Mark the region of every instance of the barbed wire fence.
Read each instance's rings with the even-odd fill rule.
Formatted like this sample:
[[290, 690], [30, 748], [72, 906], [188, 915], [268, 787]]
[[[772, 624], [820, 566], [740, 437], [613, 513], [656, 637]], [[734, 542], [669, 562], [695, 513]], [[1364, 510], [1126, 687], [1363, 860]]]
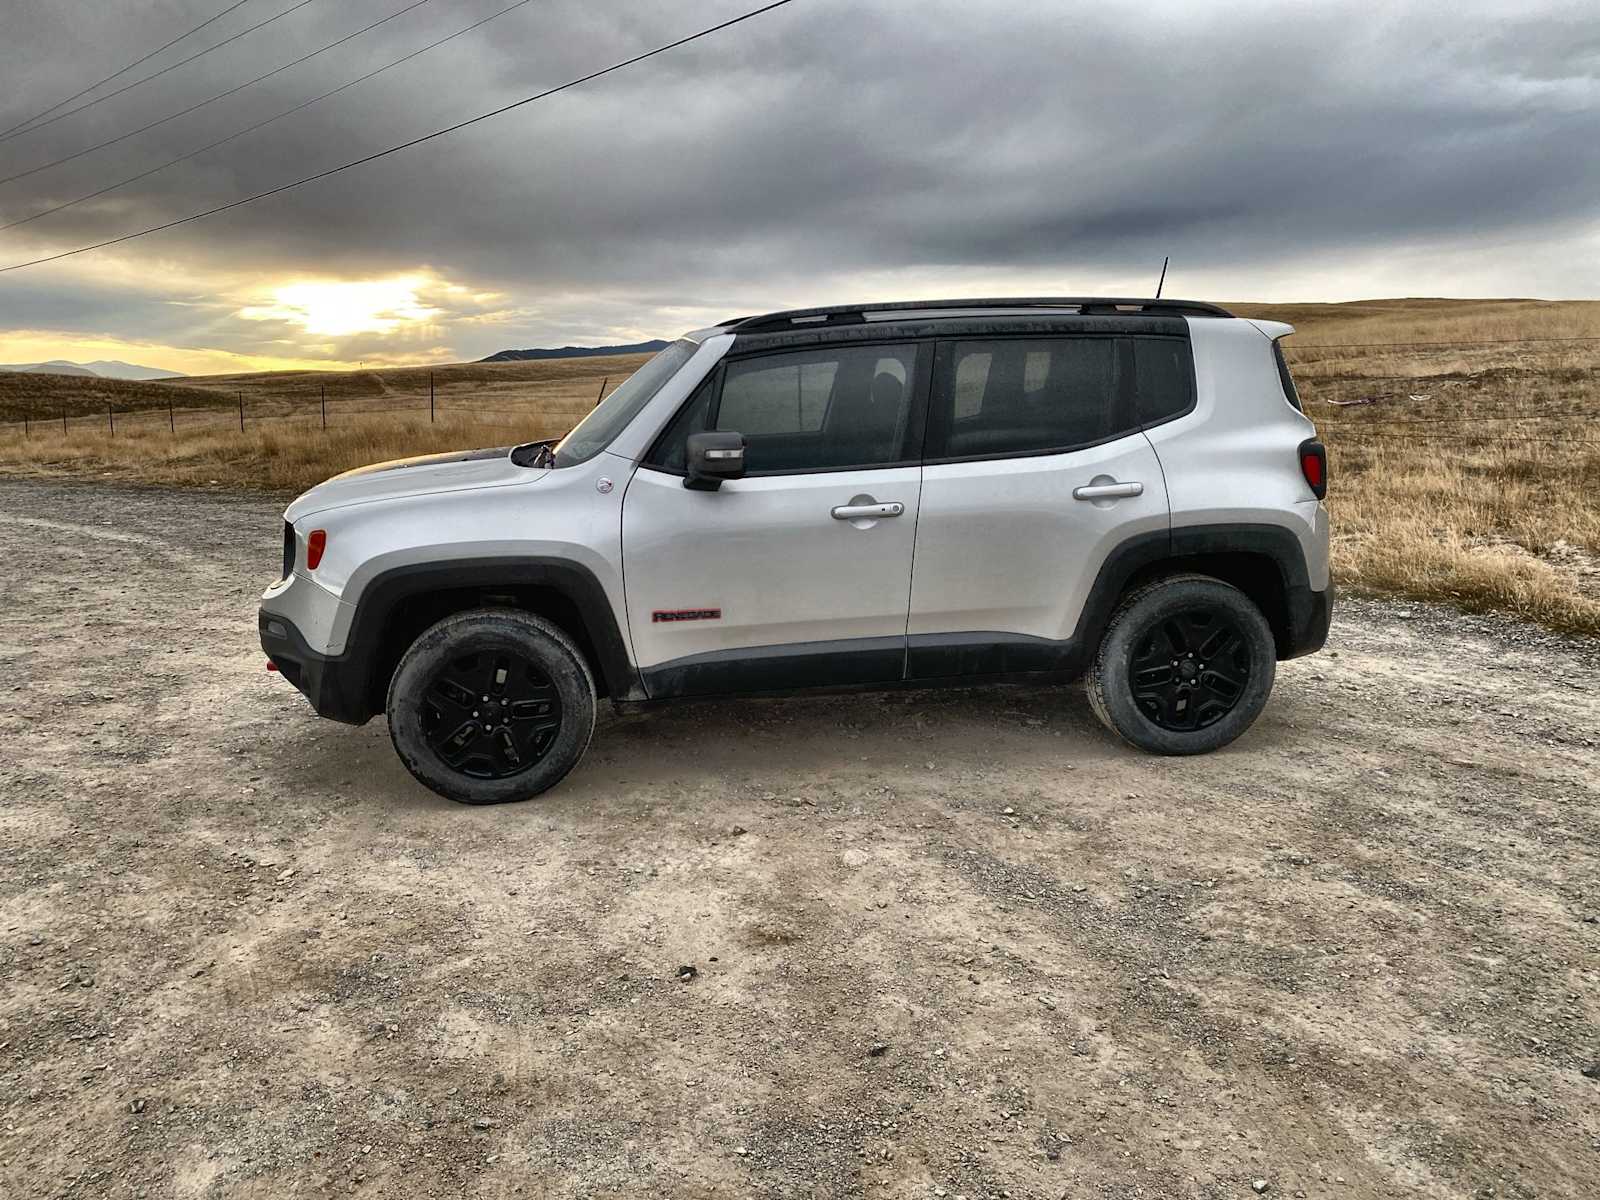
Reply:
[[[103, 434], [113, 437], [164, 425], [170, 435], [235, 429], [242, 434], [266, 424], [295, 422], [324, 430], [376, 417], [412, 416], [436, 425], [442, 418], [467, 417], [478, 423], [512, 426], [550, 417], [549, 397], [536, 394], [516, 403], [493, 403], [460, 395], [459, 385], [451, 391], [441, 390], [436, 372], [430, 372], [425, 390], [387, 398], [347, 394], [330, 396], [327, 383], [316, 384], [309, 395], [286, 395], [280, 391], [250, 396], [247, 389], [234, 387], [231, 405], [216, 389], [173, 383], [166, 405], [134, 407], [108, 401], [103, 408], [26, 400], [23, 417], [4, 423], [27, 438], [45, 434]], [[595, 407], [611, 392], [612, 374], [602, 375], [592, 402]], [[563, 397], [562, 414], [578, 413], [570, 397]], [[498, 401], [508, 399], [491, 391], [486, 394]], [[202, 394], [184, 398], [184, 390]]]
[[[1285, 354], [1309, 415], [1327, 422], [1332, 439], [1345, 432], [1443, 442], [1600, 444], [1600, 438], [1583, 437], [1600, 417], [1600, 336], [1545, 337], [1350, 343], [1284, 343]], [[514, 401], [490, 388], [471, 396], [461, 382], [448, 380], [440, 388], [440, 372], [429, 371], [426, 385], [396, 396], [386, 381], [384, 395], [351, 394], [350, 381], [319, 382], [300, 393], [233, 388], [232, 405], [212, 388], [200, 403], [184, 404], [182, 391], [202, 389], [177, 383], [164, 406], [123, 407], [110, 400], [102, 411], [34, 401], [10, 427], [28, 439], [36, 435], [106, 434], [113, 437], [164, 426], [170, 436], [235, 428], [239, 433], [287, 422], [327, 430], [379, 418], [409, 417], [436, 425], [441, 419], [468, 418], [477, 423], [522, 426], [560, 416], [577, 419], [587, 407], [570, 392], [585, 376], [549, 381], [564, 390], [557, 406], [536, 391]], [[613, 375], [600, 373], [593, 405], [610, 393]], [[1588, 358], [1588, 362], [1549, 361], [1555, 356]]]

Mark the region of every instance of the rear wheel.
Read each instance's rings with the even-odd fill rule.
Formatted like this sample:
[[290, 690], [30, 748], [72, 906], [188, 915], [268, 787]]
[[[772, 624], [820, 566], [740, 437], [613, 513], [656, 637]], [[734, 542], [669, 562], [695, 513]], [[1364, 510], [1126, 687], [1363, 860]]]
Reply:
[[558, 783], [579, 762], [592, 736], [596, 709], [594, 682], [581, 652], [558, 626], [531, 614], [509, 609], [486, 609], [451, 615], [425, 631], [404, 654], [389, 685], [387, 708], [391, 738], [401, 760], [417, 780], [447, 798], [466, 804], [492, 804], [530, 799]]
[[1174, 755], [1205, 753], [1228, 744], [1249, 728], [1266, 704], [1275, 676], [1276, 648], [1270, 627], [1258, 607], [1238, 589], [1209, 576], [1187, 575], [1164, 578], [1129, 595], [1119, 606], [1105, 632], [1086, 682], [1091, 706], [1103, 723], [1133, 745], [1154, 753]]

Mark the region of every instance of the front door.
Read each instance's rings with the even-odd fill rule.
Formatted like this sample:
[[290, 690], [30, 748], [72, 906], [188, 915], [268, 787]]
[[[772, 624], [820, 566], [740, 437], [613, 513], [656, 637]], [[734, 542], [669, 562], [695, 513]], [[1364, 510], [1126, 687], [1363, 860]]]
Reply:
[[[903, 678], [912, 560], [922, 483], [918, 457], [931, 346], [898, 343], [842, 346], [729, 359], [686, 405], [630, 481], [623, 505], [624, 580], [631, 639], [647, 692], [652, 698], [888, 682]], [[735, 431], [746, 436], [746, 475], [711, 492], [684, 487], [684, 441], [703, 430]]]

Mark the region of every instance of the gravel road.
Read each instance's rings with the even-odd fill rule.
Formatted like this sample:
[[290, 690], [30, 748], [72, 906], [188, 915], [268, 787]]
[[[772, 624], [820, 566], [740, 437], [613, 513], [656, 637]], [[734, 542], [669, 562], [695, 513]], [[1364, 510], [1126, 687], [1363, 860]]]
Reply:
[[1096, 726], [1080, 690], [976, 690], [687, 706], [603, 720], [588, 759], [556, 792], [529, 804], [474, 811], [433, 797], [404, 774], [380, 720], [358, 731], [324, 722], [264, 667], [255, 639], [255, 598], [277, 571], [280, 502], [256, 497], [0, 480], [0, 1196], [746, 1197], [1591, 1197], [1600, 1173], [1600, 645], [1418, 605], [1344, 603], [1327, 654], [1284, 665], [1268, 713], [1236, 746], [1203, 760], [1157, 760], [1126, 749]]

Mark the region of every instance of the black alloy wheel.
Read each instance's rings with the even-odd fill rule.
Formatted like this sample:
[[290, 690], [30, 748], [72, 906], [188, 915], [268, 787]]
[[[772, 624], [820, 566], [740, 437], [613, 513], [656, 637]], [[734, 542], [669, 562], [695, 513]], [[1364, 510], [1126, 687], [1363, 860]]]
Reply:
[[1217, 750], [1238, 738], [1263, 711], [1275, 680], [1277, 653], [1274, 634], [1261, 609], [1238, 588], [1216, 578], [1194, 573], [1158, 578], [1123, 597], [1103, 633], [1088, 671], [1087, 692], [1092, 709], [1105, 725], [1134, 746], [1161, 755], [1193, 755]]
[[1162, 619], [1149, 628], [1135, 650], [1128, 680], [1134, 699], [1142, 711], [1160, 728], [1185, 733], [1212, 725], [1232, 711], [1249, 684], [1251, 665], [1250, 647], [1238, 625], [1225, 609], [1190, 609]]
[[561, 727], [562, 709], [559, 693], [547, 675], [528, 657], [505, 651], [466, 654], [447, 663], [426, 685], [422, 705], [425, 742], [446, 767], [476, 779], [496, 780], [512, 777], [537, 764], [548, 752]]
[[567, 631], [537, 614], [511, 608], [482, 608], [449, 615], [423, 632], [402, 656], [390, 680], [386, 708], [391, 739], [402, 762], [414, 777], [440, 795], [467, 805], [497, 804], [529, 799], [556, 785], [577, 765], [589, 743], [595, 725], [596, 685], [583, 654]]

